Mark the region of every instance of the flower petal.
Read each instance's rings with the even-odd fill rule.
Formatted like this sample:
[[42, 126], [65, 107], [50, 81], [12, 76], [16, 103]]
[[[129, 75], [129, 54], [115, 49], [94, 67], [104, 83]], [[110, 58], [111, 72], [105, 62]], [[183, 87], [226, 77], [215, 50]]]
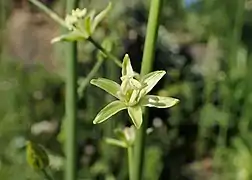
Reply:
[[175, 98], [169, 97], [165, 97], [150, 95], [146, 95], [146, 96], [142, 98], [140, 104], [143, 106], [153, 107], [160, 108], [168, 108], [173, 106], [179, 102], [179, 100]]
[[145, 92], [146, 93], [142, 95], [144, 95], [150, 92], [153, 88], [158, 82], [166, 73], [165, 71], [155, 71], [153, 72], [152, 72], [144, 76], [143, 75], [142, 81], [143, 85], [147, 85], [145, 86], [147, 87], [143, 88]]
[[134, 74], [134, 73], [130, 60], [128, 53], [127, 55], [126, 53], [123, 59], [122, 68], [122, 77], [125, 76], [133, 76]]
[[105, 142], [111, 145], [118, 146], [123, 148], [127, 148], [128, 145], [123, 141], [112, 138], [107, 138], [106, 137]]
[[91, 22], [92, 24], [91, 17], [92, 16], [87, 16], [84, 21], [85, 31], [89, 37], [92, 33], [93, 33], [91, 27]]
[[114, 101], [112, 102], [105, 107], [98, 113], [93, 122], [93, 124], [96, 124], [101, 123], [117, 113], [118, 112], [124, 109], [126, 109], [126, 105], [123, 102], [119, 101]]
[[103, 78], [99, 78], [97, 79], [92, 79], [90, 83], [104, 90], [113, 96], [117, 98], [119, 98], [117, 92], [120, 91], [120, 85], [113, 81], [108, 79]]
[[74, 41], [86, 39], [85, 38], [80, 32], [76, 31], [72, 31], [72, 32], [56, 37], [51, 40], [51, 43], [55, 43], [61, 41]]
[[92, 28], [93, 32], [97, 26], [106, 16], [111, 9], [112, 5], [112, 4], [113, 3], [109, 2], [108, 6], [102, 11], [98, 14], [96, 16], [93, 21]]
[[142, 111], [141, 106], [130, 106], [132, 107], [128, 107], [128, 113], [132, 121], [137, 129], [139, 129], [141, 127], [142, 121]]

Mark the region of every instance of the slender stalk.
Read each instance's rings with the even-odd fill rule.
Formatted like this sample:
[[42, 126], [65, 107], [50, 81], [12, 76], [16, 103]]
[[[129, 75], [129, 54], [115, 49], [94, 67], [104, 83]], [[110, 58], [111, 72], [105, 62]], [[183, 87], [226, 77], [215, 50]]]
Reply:
[[47, 169], [43, 169], [42, 172], [44, 176], [47, 180], [53, 180], [55, 179], [51, 177], [46, 170]]
[[91, 42], [95, 47], [101, 51], [106, 55], [107, 55], [108, 59], [110, 59], [114, 61], [116, 65], [119, 65], [117, 66], [122, 67], [121, 61], [115, 56], [109, 52], [105, 49], [91, 37], [90, 36], [87, 40]]
[[[153, 60], [155, 49], [157, 36], [158, 32], [159, 22], [160, 13], [162, 5], [162, 0], [152, 0], [150, 6], [150, 11], [148, 21], [146, 37], [144, 48], [143, 59], [141, 69], [141, 75], [144, 75], [148, 73], [152, 70]], [[143, 121], [142, 127], [137, 132], [135, 148], [135, 159], [135, 168], [134, 168], [136, 172], [134, 176], [135, 180], [140, 180], [142, 179], [142, 175], [144, 159], [144, 153], [145, 153], [144, 149], [147, 125], [147, 120], [145, 115], [145, 121]]]
[[[65, 180], [76, 180], [77, 178], [76, 148], [77, 144], [77, 139], [76, 135], [77, 127], [76, 128], [77, 118], [77, 83], [77, 45], [76, 41], [71, 43], [66, 43], [65, 47], [66, 55], [66, 68], [67, 72], [66, 79], [66, 100], [65, 104], [66, 112], [66, 123], [68, 128], [66, 130], [66, 141], [65, 154], [66, 152]], [[71, 10], [76, 8], [78, 4], [78, 0], [67, 0], [66, 3], [66, 9], [67, 13], [71, 12]]]
[[80, 84], [79, 89], [78, 87], [78, 92], [79, 98], [82, 98], [83, 96], [83, 92], [89, 83], [90, 81], [95, 75], [96, 74], [103, 63], [104, 61], [104, 59], [100, 59], [99, 61], [98, 59], [92, 69], [86, 77]]
[[133, 146], [129, 146], [127, 149], [128, 153], [128, 164], [129, 176], [129, 180], [135, 180], [134, 169], [134, 163], [133, 150]]

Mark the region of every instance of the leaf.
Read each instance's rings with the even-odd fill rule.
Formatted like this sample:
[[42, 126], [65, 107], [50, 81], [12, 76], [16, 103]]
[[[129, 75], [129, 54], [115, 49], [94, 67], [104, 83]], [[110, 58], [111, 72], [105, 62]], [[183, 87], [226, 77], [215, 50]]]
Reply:
[[127, 55], [126, 53], [123, 59], [122, 68], [122, 77], [129, 75], [129, 76], [134, 75], [134, 73], [130, 60], [128, 53]]
[[123, 141], [118, 140], [116, 139], [110, 138], [106, 138], [105, 141], [106, 143], [116, 146], [122, 147], [123, 148], [127, 148], [127, 144]]
[[91, 84], [96, 86], [102, 89], [107, 92], [113, 96], [117, 98], [119, 98], [117, 94], [117, 93], [120, 89], [120, 85], [113, 81], [108, 79], [103, 78], [100, 78], [96, 79], [91, 80], [90, 84], [91, 82]]
[[146, 96], [142, 98], [140, 104], [143, 106], [151, 107], [162, 108], [168, 108], [173, 106], [179, 102], [179, 100], [175, 98], [169, 97], [165, 97], [150, 95], [146, 95]]
[[118, 112], [124, 109], [126, 109], [126, 105], [123, 102], [119, 101], [114, 101], [112, 102], [105, 107], [98, 113], [93, 122], [95, 124], [101, 123], [102, 122], [106, 120], [117, 113]]
[[51, 43], [55, 43], [61, 41], [71, 41], [69, 42], [74, 41], [76, 41], [85, 39], [85, 38], [80, 32], [76, 31], [73, 31], [67, 34], [62, 35], [52, 39], [51, 42]]
[[146, 85], [146, 87], [142, 89], [145, 91], [143, 95], [144, 95], [150, 92], [153, 88], [160, 80], [166, 73], [165, 71], [156, 71], [152, 72], [144, 76], [143, 75], [142, 81], [143, 85]]
[[95, 17], [92, 24], [92, 31], [94, 31], [97, 26], [106, 16], [111, 9], [112, 5], [112, 4], [113, 3], [109, 2], [108, 6]]
[[138, 130], [141, 126], [142, 122], [142, 111], [141, 106], [130, 106], [132, 107], [128, 107], [128, 113], [133, 123]]

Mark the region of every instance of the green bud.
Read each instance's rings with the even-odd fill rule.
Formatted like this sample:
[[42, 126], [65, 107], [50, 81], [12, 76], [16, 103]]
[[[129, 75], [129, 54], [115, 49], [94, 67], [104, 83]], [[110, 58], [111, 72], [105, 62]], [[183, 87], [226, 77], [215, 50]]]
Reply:
[[49, 159], [47, 154], [43, 147], [34, 143], [30, 141], [27, 142], [26, 151], [26, 155], [27, 161], [31, 168], [33, 168], [35, 170], [42, 170], [46, 168], [49, 164]]

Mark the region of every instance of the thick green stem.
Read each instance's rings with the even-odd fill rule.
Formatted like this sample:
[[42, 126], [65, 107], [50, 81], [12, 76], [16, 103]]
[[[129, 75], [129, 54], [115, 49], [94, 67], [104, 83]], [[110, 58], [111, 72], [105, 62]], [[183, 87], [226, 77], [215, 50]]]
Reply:
[[[158, 32], [159, 22], [160, 13], [162, 5], [162, 0], [151, 0], [150, 9], [147, 28], [146, 38], [145, 42], [144, 47], [143, 59], [141, 69], [141, 75], [144, 75], [148, 73], [152, 70], [153, 60], [156, 45], [156, 41]], [[137, 132], [137, 134], [135, 146], [135, 157], [135, 166], [134, 170], [136, 171], [135, 176], [135, 180], [140, 180], [142, 179], [142, 175], [144, 159], [144, 149], [146, 133], [147, 125], [147, 120], [145, 115], [145, 120], [144, 120], [141, 128]]]
[[[66, 110], [66, 126], [67, 124], [66, 133], [66, 141], [65, 146], [66, 144], [65, 151], [66, 155], [65, 176], [65, 180], [76, 180], [77, 172], [76, 153], [77, 139], [76, 135], [77, 127], [76, 129], [77, 117], [77, 69], [76, 71], [77, 65], [77, 44], [78, 43], [75, 42], [71, 43], [66, 43], [65, 49], [66, 53], [66, 68], [67, 72], [66, 77], [66, 100], [65, 104]], [[78, 4], [78, 0], [67, 0], [66, 5], [66, 9], [68, 13], [72, 11], [71, 10], [76, 8]]]
[[110, 60], [114, 61], [114, 63], [120, 67], [122, 67], [122, 64], [120, 60], [115, 56], [109, 52], [105, 49], [91, 37], [90, 36], [87, 40], [91, 42], [94, 46], [105, 54], [108, 58], [108, 59], [112, 59]]
[[130, 146], [127, 148], [128, 152], [128, 166], [129, 176], [129, 180], [135, 180], [134, 167], [134, 163], [133, 150], [133, 146]]

